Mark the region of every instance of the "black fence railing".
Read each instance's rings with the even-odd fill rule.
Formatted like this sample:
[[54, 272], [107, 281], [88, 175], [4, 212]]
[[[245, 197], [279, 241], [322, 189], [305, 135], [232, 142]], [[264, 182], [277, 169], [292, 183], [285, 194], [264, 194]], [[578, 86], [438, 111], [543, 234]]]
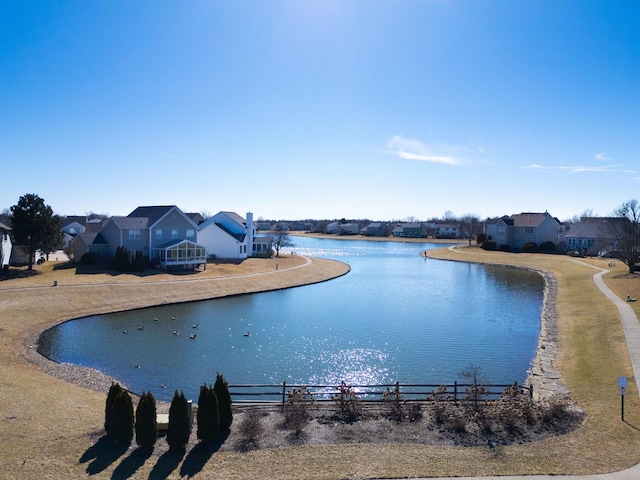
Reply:
[[[381, 402], [386, 392], [398, 392], [405, 401], [427, 401], [434, 398], [434, 393], [438, 393], [438, 399], [446, 401], [458, 401], [468, 399], [475, 384], [458, 383], [448, 384], [402, 384], [397, 382], [392, 384], [366, 385], [348, 385], [349, 389], [357, 394], [360, 400], [367, 402]], [[234, 403], [255, 403], [284, 404], [292, 391], [303, 388], [318, 402], [331, 401], [334, 396], [340, 393], [340, 385], [316, 385], [290, 384], [283, 382], [279, 384], [241, 384], [229, 385], [229, 390]], [[533, 398], [533, 386], [524, 386], [517, 384], [481, 384], [475, 386], [482, 389], [480, 396], [483, 400], [498, 400], [507, 388], [517, 387], [521, 393]]]

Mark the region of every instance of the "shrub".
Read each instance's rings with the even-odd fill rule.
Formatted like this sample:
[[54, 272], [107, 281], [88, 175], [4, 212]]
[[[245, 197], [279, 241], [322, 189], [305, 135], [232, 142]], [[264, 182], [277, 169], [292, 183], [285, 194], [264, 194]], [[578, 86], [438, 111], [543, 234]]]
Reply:
[[143, 255], [142, 251], [136, 251], [135, 256], [131, 265], [131, 269], [136, 272], [142, 272], [145, 270], [147, 263], [147, 258]]
[[169, 415], [169, 421], [166, 438], [168, 444], [171, 450], [175, 450], [184, 449], [188, 442], [191, 429], [191, 419], [187, 401], [182, 390], [179, 395], [176, 389], [170, 406]]
[[406, 402], [402, 398], [397, 385], [392, 391], [387, 387], [386, 391], [383, 393], [382, 400], [383, 404], [386, 408], [388, 418], [400, 424], [405, 419], [405, 408]]
[[98, 263], [98, 256], [96, 253], [88, 252], [84, 254], [83, 254], [81, 258], [80, 259], [80, 264], [85, 265], [94, 265]]
[[500, 251], [505, 252], [511, 252], [512, 250], [510, 246], [506, 244], [501, 244], [499, 248]]
[[211, 443], [217, 438], [220, 432], [220, 424], [219, 405], [217, 396], [213, 388], [207, 387], [205, 383], [200, 389], [200, 393], [198, 401], [197, 420], [197, 438], [201, 440], [205, 443]]
[[561, 418], [565, 415], [569, 406], [569, 402], [567, 398], [560, 396], [552, 396], [543, 401], [540, 406], [540, 418], [543, 423], [552, 423]]
[[113, 404], [111, 420], [111, 431], [110, 436], [118, 443], [130, 444], [133, 439], [134, 431], [134, 417], [133, 404], [130, 396], [127, 391], [123, 390], [115, 397]]
[[337, 415], [340, 420], [347, 423], [352, 423], [358, 420], [362, 415], [362, 407], [360, 399], [353, 387], [349, 386], [343, 381], [338, 388], [338, 393], [332, 396], [333, 401], [337, 411]]
[[476, 244], [481, 245], [486, 241], [489, 239], [485, 233], [481, 233], [477, 235], [476, 240]]
[[241, 450], [247, 450], [253, 447], [257, 447], [257, 441], [263, 431], [263, 426], [261, 422], [261, 414], [256, 410], [247, 411], [244, 415], [243, 415], [238, 427], [241, 438], [240, 444]]
[[153, 447], [158, 439], [158, 432], [156, 414], [156, 402], [151, 392], [142, 393], [136, 410], [135, 433], [137, 444], [142, 447]]
[[304, 385], [301, 388], [293, 390], [287, 394], [287, 399], [282, 410], [287, 428], [293, 429], [296, 435], [300, 435], [309, 419], [309, 409], [315, 406], [315, 399]]
[[527, 242], [529, 243], [525, 243], [522, 249], [523, 252], [528, 253], [539, 253], [539, 249], [537, 244], [533, 242]]
[[112, 382], [107, 396], [105, 410], [105, 418], [104, 427], [108, 436], [111, 432], [112, 417], [113, 407], [116, 398], [123, 390], [120, 384]]
[[496, 249], [496, 245], [495, 241], [489, 240], [487, 240], [482, 243], [482, 248], [485, 250], [491, 251], [495, 251]]
[[555, 243], [551, 241], [544, 241], [540, 246], [540, 251], [543, 252], [554, 252], [558, 249], [557, 248]]
[[114, 268], [118, 270], [118, 271], [127, 272], [131, 270], [132, 261], [130, 252], [123, 246], [120, 246], [116, 248], [114, 259]]
[[232, 401], [228, 386], [228, 384], [220, 373], [217, 373], [216, 380], [214, 386], [214, 390], [217, 396], [220, 420], [220, 429], [223, 431], [227, 431], [231, 427], [233, 420], [232, 405]]
[[446, 391], [446, 386], [441, 386], [436, 390], [432, 391], [429, 400], [433, 401], [432, 412], [435, 420], [437, 424], [443, 424], [448, 418], [449, 404], [452, 400], [452, 396]]

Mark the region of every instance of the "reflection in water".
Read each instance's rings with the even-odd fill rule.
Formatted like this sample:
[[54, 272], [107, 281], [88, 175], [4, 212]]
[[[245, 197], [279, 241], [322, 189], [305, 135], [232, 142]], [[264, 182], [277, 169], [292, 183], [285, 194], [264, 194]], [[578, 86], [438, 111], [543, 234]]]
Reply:
[[[202, 382], [213, 383], [218, 371], [232, 384], [269, 383], [338, 384], [343, 380], [349, 384], [452, 383], [469, 364], [479, 365], [491, 383], [523, 382], [537, 345], [544, 282], [537, 274], [519, 270], [422, 259], [418, 253], [434, 245], [296, 238], [296, 253], [334, 258], [351, 264], [350, 274], [324, 283], [280, 291], [144, 309], [89, 317], [50, 329], [41, 336], [39, 351], [56, 360], [93, 367], [119, 379], [135, 392], [150, 390], [158, 399], [169, 400], [175, 389], [183, 389], [188, 397], [196, 398]], [[194, 324], [198, 324], [197, 338], [190, 338]]]

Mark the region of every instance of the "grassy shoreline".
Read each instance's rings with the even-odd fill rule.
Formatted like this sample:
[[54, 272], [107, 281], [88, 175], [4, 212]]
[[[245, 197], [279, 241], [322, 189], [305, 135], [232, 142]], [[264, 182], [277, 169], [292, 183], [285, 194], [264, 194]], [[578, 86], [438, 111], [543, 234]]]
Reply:
[[[531, 444], [517, 445], [497, 449], [401, 444], [376, 445], [361, 443], [315, 447], [302, 446], [243, 453], [217, 452], [201, 464], [197, 472], [205, 478], [302, 478], [317, 479], [530, 474], [579, 474], [604, 473], [628, 467], [640, 461], [640, 412], [635, 381], [631, 380], [625, 400], [625, 423], [620, 421], [620, 399], [616, 384], [618, 375], [633, 377], [617, 312], [592, 283], [593, 268], [573, 262], [569, 257], [502, 253], [460, 248], [431, 250], [428, 255], [433, 258], [541, 269], [553, 273], [558, 283], [557, 306], [560, 352], [555, 363], [576, 402], [588, 413], [583, 427], [571, 434]], [[344, 272], [340, 263], [315, 259], [312, 266], [302, 267], [295, 257], [289, 257], [295, 269], [286, 271], [288, 259], [279, 259], [280, 268], [276, 274], [274, 262], [221, 267], [216, 277], [213, 267], [204, 281], [174, 281], [127, 276], [81, 278], [50, 269], [37, 277], [0, 282], [0, 330], [4, 338], [0, 345], [0, 411], [4, 420], [0, 438], [0, 478], [80, 478], [90, 474], [98, 478], [108, 478], [134, 463], [135, 478], [162, 472], [162, 478], [181, 478], [190, 455], [172, 464], [165, 456], [136, 460], [133, 449], [111, 458], [99, 455], [92, 459], [92, 446], [101, 433], [105, 394], [47, 375], [42, 369], [26, 360], [30, 335], [56, 323], [79, 316], [167, 303], [288, 287], [325, 280]], [[604, 277], [608, 284], [619, 296], [639, 294], [633, 278], [627, 278], [625, 266], [619, 265]], [[587, 260], [595, 266], [607, 268], [606, 260]], [[50, 287], [53, 278], [58, 279], [60, 287]], [[251, 275], [256, 269], [269, 275]]]

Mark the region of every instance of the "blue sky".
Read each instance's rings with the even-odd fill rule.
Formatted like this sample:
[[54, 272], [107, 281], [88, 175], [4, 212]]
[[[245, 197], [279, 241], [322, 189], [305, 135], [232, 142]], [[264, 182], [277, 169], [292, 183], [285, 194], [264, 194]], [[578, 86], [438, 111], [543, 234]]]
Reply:
[[545, 210], [564, 221], [589, 209], [604, 216], [626, 201], [640, 196], [640, 3], [636, 1], [491, 0], [199, 1], [128, 0], [36, 1], [0, 1], [0, 210], [14, 205], [22, 194], [37, 193], [59, 214], [105, 213], [124, 216], [140, 205], [177, 205], [185, 211], [252, 211], [256, 218], [291, 219], [313, 218], [428, 219], [448, 212], [484, 217]]

